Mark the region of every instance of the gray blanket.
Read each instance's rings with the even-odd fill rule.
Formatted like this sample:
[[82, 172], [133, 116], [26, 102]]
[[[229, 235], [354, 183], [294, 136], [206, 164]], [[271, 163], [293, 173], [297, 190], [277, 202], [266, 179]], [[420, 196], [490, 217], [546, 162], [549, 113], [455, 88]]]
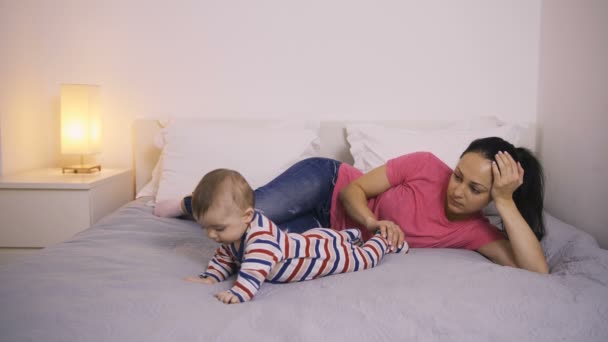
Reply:
[[374, 269], [348, 274], [341, 274], [307, 282], [286, 284], [264, 284], [252, 302], [226, 306], [215, 299], [212, 294], [230, 287], [234, 278], [216, 285], [193, 284], [181, 279], [203, 271], [216, 246], [193, 222], [153, 217], [151, 209], [141, 200], [131, 203], [70, 240], [0, 267], [0, 341], [369, 341], [608, 341], [608, 251], [599, 248], [595, 240], [587, 234], [546, 214], [548, 234], [542, 242], [552, 271], [550, 275], [541, 275], [522, 270], [495, 265], [475, 252], [449, 249], [412, 249], [408, 255], [389, 255]]

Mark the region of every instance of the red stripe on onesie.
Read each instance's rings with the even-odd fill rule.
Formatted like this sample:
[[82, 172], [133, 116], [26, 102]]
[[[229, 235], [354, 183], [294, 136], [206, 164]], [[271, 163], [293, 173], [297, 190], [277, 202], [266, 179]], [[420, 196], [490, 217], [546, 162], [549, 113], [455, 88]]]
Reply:
[[265, 249], [254, 249], [247, 252], [250, 253], [259, 253], [264, 254], [269, 256], [276, 262], [278, 262], [278, 259], [276, 255], [270, 251]]
[[375, 244], [371, 243], [370, 242], [369, 246], [372, 250], [376, 256], [378, 260], [380, 257], [380, 255]]
[[329, 255], [330, 257], [329, 250], [329, 246], [328, 248], [329, 242], [328, 238], [322, 241], [324, 241], [324, 247], [325, 255], [323, 259], [323, 261], [318, 271], [312, 278], [313, 279], [318, 277], [323, 274], [324, 271], [328, 263]]
[[286, 281], [287, 282], [291, 282], [292, 279], [296, 276], [304, 261], [304, 259], [299, 257], [298, 262], [294, 270]]
[[364, 269], [368, 269], [369, 265], [367, 259], [369, 256], [364, 250], [360, 249], [359, 248], [360, 253], [362, 256], [363, 257]]
[[343, 241], [342, 243], [342, 247], [344, 252], [343, 257], [344, 260], [345, 258], [345, 261], [343, 269], [341, 273], [345, 273], [348, 271], [350, 264], [350, 256], [348, 255], [348, 251]]
[[235, 286], [236, 286], [247, 294], [249, 298], [251, 298], [253, 297], [253, 293], [243, 285], [241, 283], [237, 282], [236, 281]]
[[247, 239], [247, 243], [248, 243], [254, 238], [261, 235], [267, 235], [271, 237], [273, 237], [271, 233], [264, 231], [259, 231], [250, 235]]

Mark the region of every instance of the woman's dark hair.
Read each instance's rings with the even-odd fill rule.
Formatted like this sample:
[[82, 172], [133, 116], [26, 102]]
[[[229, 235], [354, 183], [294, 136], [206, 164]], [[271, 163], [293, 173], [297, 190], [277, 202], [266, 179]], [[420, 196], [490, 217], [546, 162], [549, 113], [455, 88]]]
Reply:
[[499, 137], [488, 137], [474, 140], [461, 155], [471, 152], [475, 152], [479, 153], [489, 160], [494, 161], [496, 154], [500, 151], [507, 152], [512, 156], [515, 161], [520, 163], [524, 170], [524, 175], [523, 184], [517, 188], [513, 195], [514, 201], [518, 209], [540, 242], [545, 233], [543, 214], [544, 190], [544, 176], [541, 164], [531, 152], [525, 148], [516, 148], [515, 146]]

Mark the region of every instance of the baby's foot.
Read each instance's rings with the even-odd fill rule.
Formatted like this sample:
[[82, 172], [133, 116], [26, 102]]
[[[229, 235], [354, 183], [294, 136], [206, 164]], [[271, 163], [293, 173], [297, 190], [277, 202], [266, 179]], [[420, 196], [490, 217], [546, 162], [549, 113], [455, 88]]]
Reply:
[[409, 247], [408, 243], [404, 240], [401, 246], [397, 248], [397, 249], [392, 252], [396, 253], [400, 253], [407, 254], [409, 251]]
[[169, 200], [164, 200], [157, 203], [154, 208], [154, 215], [161, 217], [178, 217], [182, 215], [181, 199], [171, 199]]
[[361, 233], [359, 229], [355, 228], [348, 228], [338, 232], [345, 238], [345, 241], [352, 243], [354, 245], [359, 246], [363, 244], [363, 242], [361, 239]]
[[[387, 252], [390, 253], [400, 253], [407, 254], [409, 251], [409, 247], [408, 243], [404, 240], [402, 244], [398, 247], [395, 249], [390, 249], [390, 247], [387, 247]], [[383, 237], [381, 235], [381, 231], [378, 229], [375, 233], [375, 235], [377, 235], [381, 237], [387, 244], [388, 246], [388, 241]]]

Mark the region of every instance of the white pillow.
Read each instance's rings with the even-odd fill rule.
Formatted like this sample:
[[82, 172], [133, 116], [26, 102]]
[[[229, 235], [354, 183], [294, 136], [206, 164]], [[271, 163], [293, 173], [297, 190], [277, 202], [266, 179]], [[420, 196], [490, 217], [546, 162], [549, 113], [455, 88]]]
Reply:
[[523, 130], [522, 126], [505, 124], [498, 126], [457, 126], [435, 130], [427, 129], [412, 129], [389, 127], [378, 124], [364, 123], [353, 123], [347, 125], [347, 140], [350, 145], [350, 151], [354, 161], [354, 166], [364, 172], [368, 172], [372, 169], [385, 163], [390, 159], [406, 154], [419, 151], [426, 151], [431, 152], [450, 167], [455, 167], [461, 154], [474, 139], [492, 136], [497, 136], [517, 145]]
[[[160, 178], [162, 170], [162, 155], [159, 155], [159, 158], [152, 171], [151, 180], [143, 187], [140, 190], [136, 195], [136, 198], [151, 196], [153, 197], [157, 194]], [[165, 146], [163, 133], [162, 131], [155, 135], [154, 140], [154, 146], [159, 150], [163, 150], [161, 149]], [[158, 122], [161, 127], [165, 127], [169, 123], [158, 120]]]
[[152, 177], [150, 181], [136, 194], [136, 198], [151, 196], [156, 196], [158, 189], [160, 178], [162, 160], [160, 157], [152, 171]]
[[306, 158], [320, 155], [319, 122], [212, 121], [197, 119], [176, 119], [163, 129], [164, 145], [161, 155], [162, 162], [156, 201], [183, 197], [191, 193], [204, 174], [216, 168], [228, 168], [237, 170], [243, 175], [254, 189], [267, 183], [296, 162]]

